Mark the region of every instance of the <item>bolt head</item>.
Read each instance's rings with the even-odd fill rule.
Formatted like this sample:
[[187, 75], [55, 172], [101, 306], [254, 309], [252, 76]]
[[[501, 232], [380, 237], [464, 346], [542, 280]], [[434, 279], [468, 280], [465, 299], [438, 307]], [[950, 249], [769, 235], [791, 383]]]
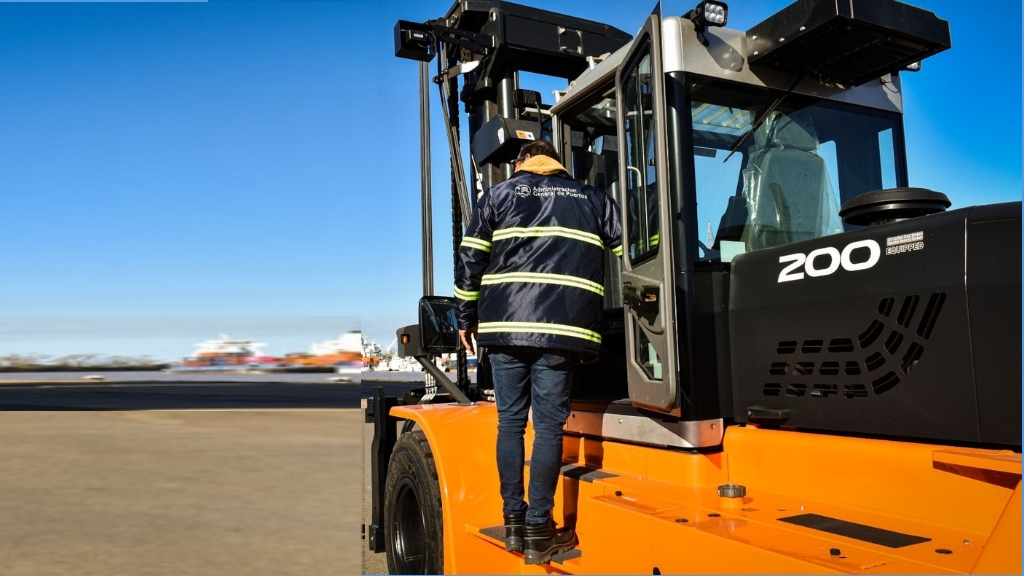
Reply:
[[734, 484], [726, 484], [718, 486], [718, 494], [720, 497], [731, 498], [743, 498], [746, 494], [745, 486]]

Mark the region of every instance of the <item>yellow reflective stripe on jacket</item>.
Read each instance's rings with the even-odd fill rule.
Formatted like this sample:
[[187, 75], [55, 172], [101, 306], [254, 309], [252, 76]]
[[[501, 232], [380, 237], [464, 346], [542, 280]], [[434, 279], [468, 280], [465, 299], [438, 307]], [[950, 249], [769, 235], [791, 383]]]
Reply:
[[618, 257], [622, 256], [623, 252], [622, 245], [612, 248], [612, 252]]
[[484, 275], [481, 280], [481, 285], [490, 285], [502, 283], [522, 282], [554, 284], [575, 287], [591, 291], [604, 296], [604, 287], [600, 284], [586, 279], [568, 275], [548, 273], [516, 272], [509, 273]]
[[490, 252], [492, 243], [475, 237], [465, 237], [462, 241], [460, 247], [475, 248], [486, 252]]
[[574, 337], [598, 343], [601, 343], [601, 335], [597, 332], [573, 326], [560, 324], [528, 322], [481, 322], [478, 326], [478, 333], [503, 333], [507, 332], [528, 333], [539, 333]]
[[455, 297], [462, 300], [469, 301], [473, 301], [478, 300], [479, 296], [479, 291], [468, 291], [462, 290], [455, 286], [454, 293]]
[[517, 227], [507, 228], [495, 231], [492, 236], [493, 241], [517, 237], [545, 237], [556, 236], [590, 243], [602, 248], [604, 247], [602, 240], [598, 235], [574, 229], [556, 226], [540, 226], [536, 227]]

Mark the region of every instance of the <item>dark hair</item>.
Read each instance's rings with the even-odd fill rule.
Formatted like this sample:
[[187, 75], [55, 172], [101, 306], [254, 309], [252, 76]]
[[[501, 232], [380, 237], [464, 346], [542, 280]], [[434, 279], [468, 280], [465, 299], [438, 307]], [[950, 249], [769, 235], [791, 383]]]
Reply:
[[524, 145], [521, 149], [519, 155], [521, 157], [528, 154], [531, 156], [547, 156], [561, 163], [561, 159], [560, 156], [552, 144], [543, 140], [538, 140]]

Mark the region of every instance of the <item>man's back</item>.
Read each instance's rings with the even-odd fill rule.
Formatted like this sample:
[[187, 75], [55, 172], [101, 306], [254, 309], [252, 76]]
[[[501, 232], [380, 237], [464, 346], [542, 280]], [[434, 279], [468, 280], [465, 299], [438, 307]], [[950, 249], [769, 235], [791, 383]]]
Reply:
[[478, 340], [481, 345], [524, 346], [596, 352], [600, 343], [600, 335], [593, 330], [601, 315], [604, 248], [620, 250], [618, 209], [607, 194], [593, 187], [579, 184], [569, 176], [559, 162], [546, 156], [536, 156], [528, 159], [511, 179], [493, 187], [481, 197], [462, 246], [456, 282], [456, 295], [460, 300], [460, 328], [479, 322]]

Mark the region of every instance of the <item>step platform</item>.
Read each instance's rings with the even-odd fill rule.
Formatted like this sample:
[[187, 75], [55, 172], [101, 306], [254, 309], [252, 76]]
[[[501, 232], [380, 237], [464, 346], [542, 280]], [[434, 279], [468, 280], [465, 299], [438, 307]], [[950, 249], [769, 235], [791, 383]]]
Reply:
[[[504, 549], [504, 525], [498, 525], [479, 529], [478, 534], [486, 540]], [[561, 564], [569, 560], [576, 559], [582, 557], [582, 552], [578, 547], [563, 553], [552, 555], [551, 563]], [[522, 553], [509, 552], [512, 554], [522, 557]]]

